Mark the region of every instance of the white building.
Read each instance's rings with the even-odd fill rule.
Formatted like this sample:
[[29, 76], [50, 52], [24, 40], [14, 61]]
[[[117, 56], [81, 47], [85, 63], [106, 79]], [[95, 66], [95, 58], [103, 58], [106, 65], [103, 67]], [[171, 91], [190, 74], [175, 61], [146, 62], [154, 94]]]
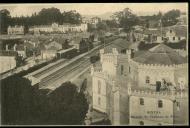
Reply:
[[148, 42], [153, 43], [161, 43], [165, 42], [174, 43], [178, 42], [182, 40], [186, 40], [187, 38], [187, 27], [178, 25], [174, 25], [176, 26], [166, 27], [161, 30], [162, 29], [149, 29], [144, 31], [144, 38], [146, 38]]
[[24, 33], [24, 26], [19, 26], [15, 25], [17, 26], [8, 26], [7, 31], [8, 35], [23, 35]]
[[60, 25], [56, 23], [51, 24], [53, 25], [46, 25], [34, 26], [29, 28], [29, 32], [36, 34], [39, 34], [40, 32], [49, 33], [57, 33], [55, 32], [59, 33], [74, 32], [86, 32], [87, 30], [87, 24], [83, 24], [77, 25], [66, 24]]
[[[187, 124], [188, 114], [187, 115], [188, 98], [187, 89], [188, 87], [187, 60], [183, 57], [178, 54], [176, 54], [174, 50], [168, 47], [163, 44], [159, 44], [148, 51], [140, 54], [141, 55], [135, 54], [133, 58], [131, 55], [131, 51], [129, 50], [125, 53], [121, 53], [115, 48], [113, 48], [112, 52], [107, 52], [102, 49], [100, 52], [101, 62], [99, 67], [92, 67], [91, 69], [93, 92], [93, 108], [102, 112], [107, 113], [113, 125], [161, 125], [165, 124], [169, 125], [176, 124]], [[181, 115], [178, 113], [184, 113]], [[162, 116], [162, 118], [158, 118]]]

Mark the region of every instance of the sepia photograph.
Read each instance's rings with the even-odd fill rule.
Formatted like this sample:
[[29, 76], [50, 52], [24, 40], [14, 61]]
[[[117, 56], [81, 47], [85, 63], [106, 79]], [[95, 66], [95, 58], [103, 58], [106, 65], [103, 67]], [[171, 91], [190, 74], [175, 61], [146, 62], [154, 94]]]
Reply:
[[185, 126], [189, 125], [189, 113], [188, 48], [189, 37], [188, 26], [188, 3], [182, 2], [176, 3], [40, 3], [0, 4], [0, 126], [143, 126]]

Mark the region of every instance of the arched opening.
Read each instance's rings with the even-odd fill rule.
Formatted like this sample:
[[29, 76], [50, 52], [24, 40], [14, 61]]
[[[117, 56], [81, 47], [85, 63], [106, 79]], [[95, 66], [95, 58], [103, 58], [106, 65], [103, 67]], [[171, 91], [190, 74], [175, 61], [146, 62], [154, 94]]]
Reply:
[[150, 77], [148, 76], [146, 76], [146, 80], [145, 83], [148, 84], [150, 83]]
[[144, 125], [144, 122], [142, 121], [139, 122], [140, 125]]

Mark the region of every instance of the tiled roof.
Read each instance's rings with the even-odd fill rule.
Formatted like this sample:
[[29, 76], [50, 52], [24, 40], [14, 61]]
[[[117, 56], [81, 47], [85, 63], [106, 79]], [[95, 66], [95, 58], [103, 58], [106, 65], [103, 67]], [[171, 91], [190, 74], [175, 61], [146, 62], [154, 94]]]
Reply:
[[[188, 27], [179, 25], [176, 25], [168, 27], [163, 27], [162, 30], [163, 37], [165, 35], [167, 31], [172, 30], [176, 33], [176, 36], [180, 36], [185, 37], [187, 36], [187, 28]], [[150, 30], [148, 29], [144, 30], [144, 34], [152, 34], [156, 35], [161, 36], [161, 29], [160, 28], [153, 30], [154, 29]]]
[[17, 52], [15, 51], [8, 51], [0, 50], [0, 56], [16, 56], [17, 54]]
[[24, 45], [17, 45], [16, 48], [17, 51], [24, 51]]
[[165, 31], [169, 31], [171, 29], [175, 32], [177, 36], [187, 37], [187, 26], [175, 25], [170, 27], [165, 28]]
[[148, 50], [150, 51], [145, 52], [145, 53], [138, 56], [132, 59], [134, 60], [134, 61], [145, 64], [158, 64], [169, 65], [178, 64], [182, 64], [187, 62], [186, 58], [185, 58], [181, 56], [171, 48], [163, 44], [160, 44], [150, 49]]
[[109, 53], [112, 52], [112, 48], [115, 48], [119, 51], [127, 49], [129, 49], [129, 48], [131, 44], [130, 42], [125, 39], [120, 38], [115, 40], [114, 40], [112, 44], [108, 46], [107, 45], [104, 49], [104, 51]]

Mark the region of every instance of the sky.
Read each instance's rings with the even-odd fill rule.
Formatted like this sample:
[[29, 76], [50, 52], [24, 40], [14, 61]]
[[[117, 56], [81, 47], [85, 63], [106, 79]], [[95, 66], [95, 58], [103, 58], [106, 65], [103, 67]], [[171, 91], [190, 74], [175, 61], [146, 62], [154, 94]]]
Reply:
[[66, 11], [72, 10], [76, 10], [78, 12], [82, 15], [100, 15], [110, 12], [108, 13], [113, 12], [120, 11], [127, 7], [131, 9], [133, 12], [134, 13], [138, 15], [151, 15], [159, 12], [160, 11], [164, 13], [172, 9], [178, 9], [183, 12], [187, 12], [188, 6], [188, 4], [186, 3], [63, 3], [59, 3], [51, 4], [53, 3], [49, 4], [1, 4], [0, 6], [0, 10], [3, 9], [8, 9], [10, 12], [11, 16], [15, 17], [16, 16], [31, 16], [34, 12], [38, 12], [43, 8], [49, 8], [54, 7], [60, 9], [61, 12]]

